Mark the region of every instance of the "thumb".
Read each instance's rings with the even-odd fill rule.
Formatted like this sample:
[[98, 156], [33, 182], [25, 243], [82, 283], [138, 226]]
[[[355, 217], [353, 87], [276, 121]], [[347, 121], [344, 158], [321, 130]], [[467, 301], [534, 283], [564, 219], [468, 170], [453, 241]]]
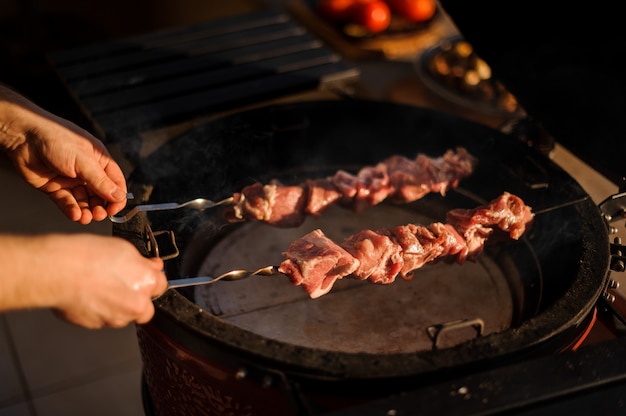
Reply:
[[119, 166], [114, 162], [111, 159], [104, 168], [97, 163], [87, 163], [80, 167], [80, 176], [86, 183], [89, 189], [90, 189], [104, 200], [110, 203], [117, 203], [126, 202], [126, 196], [127, 192], [125, 178]]

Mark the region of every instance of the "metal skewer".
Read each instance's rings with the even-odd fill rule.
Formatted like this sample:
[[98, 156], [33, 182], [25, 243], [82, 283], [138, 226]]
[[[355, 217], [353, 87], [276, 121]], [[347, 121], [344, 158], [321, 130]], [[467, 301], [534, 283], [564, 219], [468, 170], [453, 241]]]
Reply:
[[534, 212], [535, 215], [539, 215], [559, 209], [578, 204], [579, 203], [583, 202], [589, 199], [590, 198], [586, 196], [580, 198], [552, 206], [550, 207], [535, 211]]
[[204, 276], [168, 280], [168, 289], [200, 285], [211, 284], [221, 280], [228, 281], [232, 281], [241, 280], [253, 276], [270, 276], [281, 275], [282, 273], [278, 272], [278, 266], [267, 266], [254, 271], [240, 269], [227, 272], [216, 277]]
[[[203, 198], [198, 198], [181, 203], [168, 203], [146, 204], [136, 205], [129, 211], [126, 214], [118, 216], [109, 216], [110, 221], [114, 223], [124, 223], [128, 221], [138, 213], [140, 212], [157, 211], [179, 209], [179, 208], [188, 207], [200, 210], [211, 208], [225, 204], [232, 203], [233, 199], [234, 198], [230, 197], [217, 202]], [[135, 196], [128, 194], [131, 198]]]

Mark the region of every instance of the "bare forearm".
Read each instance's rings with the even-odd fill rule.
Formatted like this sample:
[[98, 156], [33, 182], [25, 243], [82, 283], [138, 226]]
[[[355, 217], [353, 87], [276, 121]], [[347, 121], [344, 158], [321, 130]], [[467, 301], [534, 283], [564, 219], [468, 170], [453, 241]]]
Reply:
[[167, 289], [167, 282], [162, 272], [163, 262], [159, 259], [149, 259], [142, 256], [133, 245], [123, 239], [89, 234], [56, 234], [36, 236], [0, 235], [0, 311], [33, 308], [54, 308], [68, 321], [89, 328], [98, 328], [103, 326], [120, 327], [134, 321], [140, 323], [147, 322], [155, 312], [151, 299]]
[[62, 302], [66, 293], [74, 290], [70, 278], [58, 279], [59, 268], [54, 264], [55, 256], [60, 255], [56, 251], [54, 242], [57, 237], [49, 235], [36, 237], [11, 235], [0, 235], [0, 310], [47, 307], [55, 307]]
[[0, 149], [8, 152], [26, 141], [25, 132], [29, 130], [30, 118], [33, 114], [32, 110], [37, 108], [22, 96], [8, 87], [0, 84]]

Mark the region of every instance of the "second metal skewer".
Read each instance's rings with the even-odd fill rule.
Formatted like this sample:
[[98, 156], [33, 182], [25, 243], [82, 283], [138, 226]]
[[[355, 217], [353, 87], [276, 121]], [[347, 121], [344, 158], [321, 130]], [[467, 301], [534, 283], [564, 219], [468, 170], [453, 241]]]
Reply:
[[[123, 215], [115, 216], [109, 216], [110, 221], [114, 223], [124, 223], [128, 221], [138, 213], [140, 212], [157, 211], [177, 209], [185, 207], [193, 208], [198, 210], [202, 210], [215, 207], [221, 205], [232, 203], [233, 199], [234, 198], [230, 197], [217, 202], [203, 198], [198, 198], [181, 203], [166, 203], [146, 204], [136, 205], [129, 211]], [[127, 199], [133, 199], [134, 197], [132, 193], [127, 195]]]

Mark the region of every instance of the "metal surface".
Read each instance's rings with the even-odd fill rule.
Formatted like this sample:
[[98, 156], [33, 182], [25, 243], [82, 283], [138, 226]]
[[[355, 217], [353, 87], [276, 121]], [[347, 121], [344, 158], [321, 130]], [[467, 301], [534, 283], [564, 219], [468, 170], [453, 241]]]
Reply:
[[[606, 253], [603, 244], [604, 224], [594, 220], [595, 216], [616, 217], [623, 214], [622, 200], [611, 199], [596, 212], [585, 197], [573, 206], [565, 207], [554, 201], [570, 200], [557, 197], [536, 208], [561, 225], [559, 216], [578, 217], [591, 223], [581, 227], [575, 225], [548, 227], [543, 237], [551, 234], [561, 240], [563, 249], [555, 244], [556, 249], [541, 254], [543, 259], [555, 262], [545, 273], [556, 288], [548, 297], [544, 310], [532, 319], [535, 326], [525, 325], [507, 334], [508, 340], [498, 336], [486, 338], [495, 346], [483, 348], [485, 337], [467, 348], [453, 350], [448, 359], [440, 359], [446, 354], [430, 356], [444, 370], [452, 366], [452, 378], [442, 380], [439, 373], [422, 374], [418, 371], [412, 379], [424, 379], [426, 386], [414, 390], [407, 384], [399, 383], [392, 395], [381, 401], [353, 407], [332, 415], [387, 415], [432, 414], [479, 415], [512, 414], [533, 416], [559, 414], [622, 414], [624, 410], [625, 361], [621, 359], [626, 353], [624, 338], [572, 352], [535, 359], [527, 356], [529, 349], [518, 346], [557, 335], [557, 345], [561, 342], [563, 326], [567, 326], [576, 331], [587, 324], [589, 319], [580, 320], [580, 312], [595, 304], [599, 292], [606, 301], [604, 289], [613, 283], [595, 279], [602, 271]], [[482, 56], [508, 80], [520, 97], [524, 94], [524, 104], [546, 122], [561, 143], [570, 146], [599, 169], [617, 178], [621, 175], [623, 141], [616, 139], [623, 135], [621, 119], [624, 100], [616, 92], [624, 87], [621, 66], [617, 66], [617, 77], [607, 70], [606, 62], [620, 63], [623, 55], [620, 15], [602, 7], [572, 9], [560, 2], [556, 3], [557, 14], [547, 13], [545, 2], [517, 3], [504, 2], [494, 10], [494, 4], [456, 2], [443, 0], [444, 5], [454, 3], [467, 8], [454, 15], [460, 16], [457, 23], [463, 30], [467, 26], [477, 31], [476, 46], [486, 39], [499, 56], [514, 57], [500, 62], [487, 52]], [[202, 309], [190, 302], [184, 291], [173, 290], [157, 302], [157, 314], [151, 326], [140, 326], [138, 332], [151, 388], [144, 391], [152, 390], [157, 406], [146, 407], [147, 414], [161, 414], [163, 404], [173, 407], [168, 414], [201, 414], [205, 412], [255, 414], [256, 407], [246, 407], [246, 399], [257, 394], [249, 385], [258, 383], [261, 399], [268, 403], [268, 415], [280, 414], [281, 395], [276, 396], [276, 384], [283, 387], [283, 393], [292, 398], [301, 398], [298, 362], [295, 373], [278, 358], [285, 352], [283, 346], [275, 346], [275, 355], [268, 354], [258, 361], [249, 345], [262, 344], [267, 340], [252, 339], [245, 333], [230, 333], [229, 328], [209, 320]], [[211, 175], [202, 173], [187, 184], [188, 178], [171, 177], [173, 170], [186, 156], [180, 157], [175, 150], [171, 161], [156, 158], [146, 160], [145, 177], [133, 177], [138, 182], [156, 186], [156, 200], [171, 200], [168, 190], [177, 188], [182, 198], [193, 196], [199, 185], [213, 186], [207, 179], [218, 185], [208, 195], [216, 195], [225, 185], [237, 189], [241, 185], [228, 170]], [[146, 249], [141, 227], [150, 223], [169, 229], [165, 235], [182, 240], [182, 257], [176, 249], [169, 263], [173, 271], [183, 266], [193, 269], [194, 265], [189, 252], [195, 250], [189, 229], [198, 225], [197, 218], [166, 217], [167, 212], [135, 216], [136, 223], [114, 224], [114, 233], [132, 239], [137, 233], [136, 244], [143, 253]], [[597, 182], [588, 182], [597, 173], [588, 169], [577, 172], [566, 170], [592, 195], [599, 192], [602, 198], [614, 192], [604, 192]], [[118, 119], [95, 116], [110, 136], [116, 137], [119, 121], [134, 120], [125, 107], [115, 113]], [[196, 101], [203, 108], [183, 107], [184, 112], [195, 114], [241, 103], [242, 99], [220, 102], [208, 100], [206, 96]], [[361, 388], [365, 395], [379, 393], [369, 385], [350, 383], [338, 386], [331, 381], [320, 384], [322, 393], [332, 390], [342, 393]], [[351, 159], [355, 147], [367, 147], [368, 141], [354, 136], [348, 128], [345, 133], [333, 136], [339, 142], [344, 139], [352, 144], [352, 148], [344, 149], [343, 155]], [[188, 67], [178, 60], [167, 65], [158, 65], [157, 70], [172, 71], [177, 85], [189, 85], [183, 79]], [[269, 155], [278, 160], [290, 151], [280, 151], [280, 143], [307, 141], [307, 133], [293, 137], [269, 137], [277, 149]], [[544, 47], [536, 47], [535, 38], [572, 41], [573, 48], [548, 50]], [[413, 137], [404, 137], [404, 150], [416, 143], [440, 139], [425, 128]], [[563, 59], [578, 62], [584, 57], [591, 58], [592, 72], [562, 66]], [[622, 244], [617, 239], [610, 247], [612, 259], [619, 263], [624, 261]], [[477, 354], [487, 356], [486, 366], [473, 367], [469, 376], [463, 363], [474, 362]], [[203, 140], [189, 140], [201, 150], [196, 157], [202, 159], [213, 145]], [[209, 367], [218, 377], [214, 384], [204, 384], [201, 370]], [[80, 94], [80, 87], [100, 87], [99, 79], [88, 79], [80, 85], [76, 83], [71, 87]], [[389, 85], [387, 70], [393, 65], [385, 65], [384, 75], [372, 79], [371, 85]], [[582, 247], [572, 246], [568, 238], [570, 233], [584, 233]], [[168, 105], [161, 118], [167, 120], [178, 115], [179, 107]], [[100, 102], [88, 99], [86, 107], [101, 108], [110, 101], [105, 97]], [[171, 356], [150, 354], [162, 350], [167, 345], [175, 348]], [[337, 363], [331, 358], [314, 363], [321, 369]], [[518, 6], [525, 11], [513, 19], [508, 8]], [[117, 86], [127, 86], [125, 80], [113, 74], [102, 81], [123, 81]], [[505, 168], [510, 155], [493, 153]], [[563, 10], [581, 14], [573, 19], [563, 19]], [[545, 327], [547, 315], [552, 318], [552, 324], [563, 321], [566, 325]], [[136, 79], [135, 74], [152, 76], [154, 65], [149, 65], [150, 71], [130, 73]], [[567, 269], [571, 259], [580, 262], [580, 269]], [[144, 91], [131, 99], [155, 99]], [[140, 121], [152, 125], [162, 120], [139, 117]], [[312, 409], [301, 413], [295, 410], [298, 406], [288, 407], [292, 414], [313, 414]], [[564, 25], [577, 35], [573, 38], [560, 31]], [[211, 61], [191, 59], [201, 69]], [[511, 42], [511, 38], [533, 46], [522, 48]], [[523, 362], [506, 366], [511, 355]], [[559, 186], [558, 182], [531, 181], [531, 183]], [[196, 362], [190, 357], [189, 350], [199, 353], [200, 359]], [[83, 60], [111, 72], [94, 59]], [[356, 364], [377, 369], [365, 359]], [[536, 170], [530, 165], [531, 176], [541, 171], [542, 163]], [[155, 382], [167, 386], [165, 390], [154, 389]], [[148, 250], [159, 252], [153, 239]], [[189, 409], [193, 402], [200, 404], [201, 409]], [[394, 141], [394, 133], [377, 132], [389, 137]], [[239, 129], [235, 130], [232, 138], [239, 140]], [[512, 77], [507, 72], [507, 63], [513, 68]], [[599, 238], [586, 235], [595, 231], [599, 232]], [[228, 67], [220, 76], [231, 76]], [[379, 98], [388, 99], [387, 88]], [[251, 168], [252, 174], [267, 173]], [[210, 390], [210, 396], [202, 396], [203, 390]], [[145, 335], [153, 329], [154, 339]], [[335, 118], [335, 126], [341, 125], [342, 120]], [[306, 157], [315, 157], [315, 152], [307, 152]], [[485, 143], [493, 144], [489, 137], [484, 137]], [[566, 288], [571, 283], [572, 289], [561, 290], [564, 283]], [[553, 36], [545, 36], [545, 26]], [[99, 48], [89, 48], [96, 56]], [[176, 375], [169, 380], [163, 374]], [[120, 91], [128, 96], [134, 91]], [[592, 290], [589, 286], [597, 286], [599, 291]], [[243, 163], [238, 160], [232, 160], [235, 165]], [[164, 37], [172, 37], [172, 33], [165, 33]], [[537, 18], [542, 25], [533, 24]], [[539, 55], [537, 60], [527, 58]], [[585, 297], [589, 303], [580, 302]], [[523, 176], [528, 172], [521, 168]], [[189, 361], [193, 365], [184, 367]]]
[[626, 192], [622, 192], [610, 196], [600, 203], [599, 206], [606, 220], [609, 222], [617, 221], [625, 218], [626, 206]]
[[555, 356], [543, 357], [486, 371], [479, 371], [474, 374], [443, 383], [433, 383], [426, 387], [391, 396], [383, 400], [334, 412], [320, 413], [326, 416], [351, 416], [414, 415], [435, 416], [443, 415], [472, 416], [503, 415], [538, 416], [563, 414], [572, 415], [623, 415], [626, 408], [623, 397], [626, 386], [626, 361], [620, 358], [626, 354], [626, 339], [623, 338]]
[[293, 93], [311, 90], [322, 86], [342, 89], [354, 83], [359, 77], [359, 71], [322, 42], [311, 35], [288, 14], [279, 9], [268, 9], [183, 27], [178, 27], [97, 45], [91, 45], [50, 54], [50, 61], [58, 75], [92, 120], [99, 133], [108, 143], [121, 142], [132, 157], [141, 132], [167, 126], [212, 113], [220, 112]]
[[[366, 356], [355, 354], [329, 354], [324, 351], [273, 342], [215, 318], [192, 301], [193, 294], [173, 289], [156, 301], [157, 315], [155, 322], [165, 334], [203, 356], [210, 346], [227, 355], [240, 351], [292, 377], [312, 382], [323, 377], [322, 388], [337, 391], [333, 386], [368, 380], [379, 394], [402, 385], [387, 382], [397, 377], [424, 374], [441, 377], [476, 366], [483, 368], [544, 351], [558, 350], [579, 337], [582, 326], [604, 290], [609, 257], [607, 230], [598, 208], [572, 178], [548, 159], [506, 134], [449, 115], [414, 107], [359, 100], [337, 102], [311, 102], [272, 106], [237, 114], [198, 127], [168, 144], [143, 161], [131, 179], [131, 185], [149, 185], [153, 200], [181, 199], [200, 190], [212, 195], [227, 195], [254, 180], [263, 180], [280, 175], [299, 180], [292, 173], [348, 166], [371, 164], [388, 154], [421, 152], [435, 154], [457, 145], [463, 145], [481, 158], [478, 170], [462, 184], [480, 199], [487, 200], [505, 189], [520, 196], [542, 214], [529, 235], [530, 251], [521, 250], [513, 261], [516, 272], [542, 276], [550, 285], [544, 285], [540, 298], [528, 296], [529, 300], [540, 303], [538, 313], [524, 318], [517, 328], [475, 338], [461, 348], [443, 348], [418, 354], [390, 354]], [[140, 234], [146, 221], [157, 229], [173, 230], [182, 255], [165, 263], [169, 275], [194, 275], [214, 242], [232, 231], [231, 226], [225, 227], [217, 209], [198, 213], [154, 212], [137, 217], [137, 223], [114, 224], [114, 234], [130, 236], [136, 230]], [[446, 197], [446, 204], [472, 206], [471, 199], [451, 192]], [[527, 268], [538, 262], [541, 266], [540, 271]], [[572, 205], [562, 206], [567, 201], [580, 201]], [[410, 382], [417, 383], [424, 378], [416, 377]], [[180, 166], [194, 167], [181, 172]], [[357, 137], [361, 145], [353, 146]]]
[[131, 219], [140, 212], [161, 211], [178, 209], [186, 207], [198, 210], [203, 210], [216, 207], [222, 205], [231, 203], [234, 199], [231, 197], [215, 202], [204, 198], [197, 198], [181, 203], [166, 203], [144, 204], [137, 205], [133, 207], [127, 212], [121, 215], [109, 216], [109, 220], [114, 223], [125, 223]]
[[168, 280], [168, 288], [170, 289], [193, 286], [211, 284], [222, 280], [225, 281], [235, 281], [248, 278], [254, 276], [273, 276], [282, 275], [277, 270], [277, 266], [266, 266], [255, 271], [243, 270], [233, 270], [214, 277], [206, 276], [201, 276]]
[[[410, 282], [398, 276], [393, 283], [383, 285], [347, 277], [334, 281], [331, 291], [313, 300], [302, 286], [294, 285], [288, 278], [252, 279], [194, 288], [194, 299], [196, 305], [232, 326], [255, 334], [269, 341], [324, 351], [330, 354], [337, 352], [384, 354], [403, 352], [407, 354], [458, 345], [477, 336], [477, 331], [452, 323], [461, 319], [472, 321], [479, 319], [484, 323], [481, 335], [499, 332], [519, 323], [522, 309], [526, 315], [535, 315], [537, 304], [524, 304], [523, 297], [532, 294], [522, 289], [518, 292], [511, 288], [532, 285], [538, 289], [532, 293], [536, 299], [542, 284], [538, 274], [532, 283], [517, 280], [518, 274], [504, 267], [498, 259], [499, 251], [488, 247], [476, 262], [461, 264], [432, 261], [417, 270]], [[198, 270], [203, 274], [215, 275], [219, 271], [242, 266], [251, 269], [268, 261], [277, 264], [284, 259], [281, 253], [294, 241], [315, 229], [321, 229], [328, 238], [339, 242], [363, 229], [379, 230], [409, 223], [432, 224], [430, 213], [439, 211], [422, 200], [423, 204], [379, 204], [357, 214], [339, 206], [330, 207], [318, 218], [310, 218], [297, 228], [281, 229], [253, 221], [241, 225], [211, 244], [200, 243], [205, 249], [204, 260]], [[510, 241], [512, 247], [513, 252], [520, 250]], [[436, 331], [439, 326], [447, 330]]]

